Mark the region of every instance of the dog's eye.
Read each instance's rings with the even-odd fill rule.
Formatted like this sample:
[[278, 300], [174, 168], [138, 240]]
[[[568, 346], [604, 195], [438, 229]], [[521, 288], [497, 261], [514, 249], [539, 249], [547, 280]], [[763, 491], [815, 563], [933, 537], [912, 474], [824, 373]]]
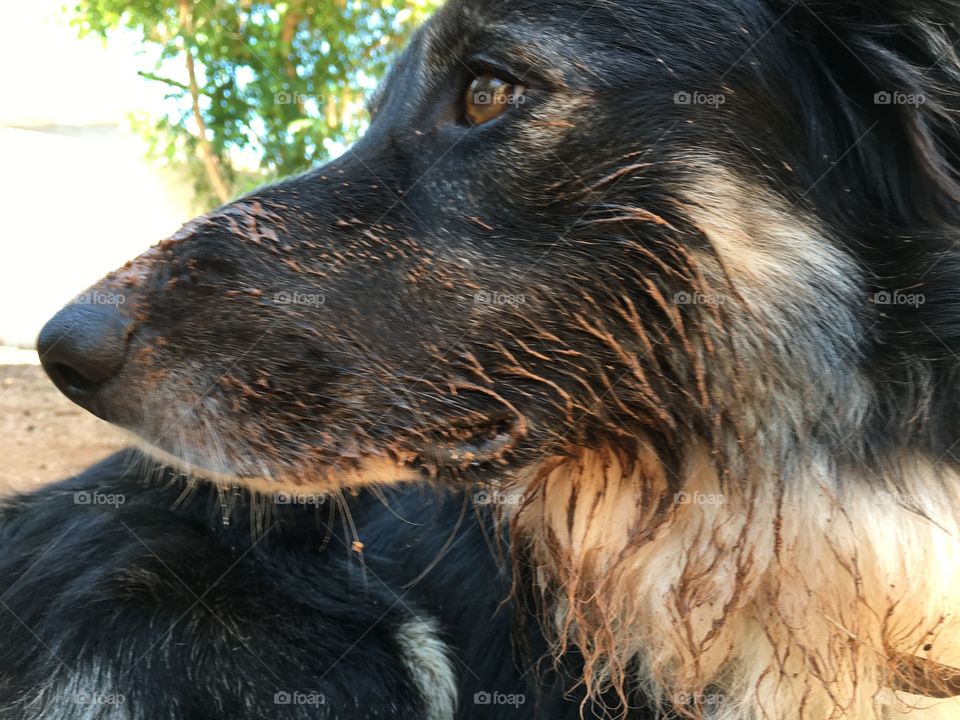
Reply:
[[466, 91], [464, 99], [465, 117], [472, 126], [488, 122], [499, 116], [511, 106], [522, 103], [526, 89], [523, 85], [512, 83], [490, 74], [483, 74], [473, 79]]

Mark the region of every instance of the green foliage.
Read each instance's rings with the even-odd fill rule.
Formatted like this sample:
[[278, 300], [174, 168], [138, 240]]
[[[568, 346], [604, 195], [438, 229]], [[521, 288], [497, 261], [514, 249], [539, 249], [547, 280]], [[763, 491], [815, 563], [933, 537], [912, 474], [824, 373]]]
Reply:
[[[350, 144], [366, 123], [364, 96], [384, 71], [391, 55], [403, 44], [418, 24], [440, 4], [440, 0], [287, 0], [283, 2], [249, 0], [79, 0], [72, 18], [82, 34], [96, 34], [108, 42], [116, 33], [131, 32], [141, 39], [145, 50], [140, 74], [157, 84], [159, 93], [165, 93], [170, 111], [163, 117], [137, 123], [150, 140], [154, 155], [188, 171], [196, 181], [201, 204], [214, 204], [273, 178], [300, 172], [328, 157], [330, 143]], [[192, 94], [188, 65], [193, 60], [196, 85]]]

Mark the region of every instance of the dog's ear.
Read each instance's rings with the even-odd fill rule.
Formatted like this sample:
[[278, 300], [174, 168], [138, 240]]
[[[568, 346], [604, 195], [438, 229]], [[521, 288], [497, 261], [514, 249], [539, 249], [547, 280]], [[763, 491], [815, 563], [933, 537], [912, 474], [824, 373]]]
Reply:
[[907, 202], [914, 211], [926, 212], [933, 208], [954, 218], [960, 217], [960, 44], [960, 0], [800, 0], [788, 6], [789, 22], [812, 46], [830, 80], [842, 96], [837, 102], [852, 102], [858, 107], [857, 115], [882, 143], [897, 144], [883, 150], [897, 161], [883, 165], [886, 172], [900, 174], [886, 181], [911, 196]]

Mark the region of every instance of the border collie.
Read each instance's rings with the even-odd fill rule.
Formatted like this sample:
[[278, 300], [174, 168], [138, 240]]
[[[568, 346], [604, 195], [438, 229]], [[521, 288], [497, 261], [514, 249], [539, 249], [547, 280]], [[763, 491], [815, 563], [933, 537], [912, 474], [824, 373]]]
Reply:
[[[557, 658], [581, 657], [580, 685], [613, 715], [625, 713], [635, 690], [663, 711], [696, 718], [868, 718], [957, 712], [960, 657], [960, 117], [959, 3], [953, 0], [550, 1], [451, 0], [414, 38], [372, 103], [371, 128], [352, 150], [324, 167], [255, 192], [198, 219], [106, 278], [49, 322], [39, 342], [45, 368], [65, 394], [94, 413], [135, 433], [149, 453], [187, 472], [255, 492], [342, 493], [424, 480], [461, 489], [480, 483], [494, 496], [521, 595], [529, 589], [540, 629]], [[76, 553], [145, 552], [135, 538], [106, 536]], [[277, 619], [289, 610], [280, 599], [269, 600]]]

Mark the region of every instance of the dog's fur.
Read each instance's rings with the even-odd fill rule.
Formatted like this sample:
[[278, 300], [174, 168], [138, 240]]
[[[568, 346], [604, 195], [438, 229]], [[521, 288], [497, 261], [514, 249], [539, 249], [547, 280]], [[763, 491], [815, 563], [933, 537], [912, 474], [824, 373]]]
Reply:
[[[952, 666], [960, 665], [960, 427], [960, 250], [957, 22], [960, 4], [951, 0], [744, 0], [735, 2], [454, 0], [414, 39], [377, 98], [370, 131], [349, 154], [325, 167], [260, 191], [198, 220], [103, 282], [97, 290], [125, 293], [132, 337], [126, 365], [87, 406], [141, 436], [160, 455], [224, 480], [263, 489], [297, 485], [319, 491], [430, 476], [454, 483], [486, 482], [524, 499], [505, 508], [520, 585], [537, 587], [545, 625], [558, 652], [583, 652], [585, 685], [592, 694], [636, 688], [683, 715], [734, 718], [866, 718], [943, 704], [928, 698], [960, 692]], [[474, 74], [488, 71], [526, 86], [525, 102], [475, 128], [462, 123], [462, 93]], [[282, 303], [297, 292], [309, 305]]]
[[422, 487], [344, 498], [339, 504], [306, 494], [265, 499], [240, 491], [215, 492], [168, 469], [154, 468], [135, 453], [124, 451], [66, 482], [8, 501], [0, 514], [0, 639], [0, 717], [4, 720], [168, 720], [263, 719], [558, 720], [579, 718], [584, 692], [575, 690], [576, 662], [550, 663], [535, 620], [507, 601], [511, 579], [497, 559], [497, 543], [488, 511], [464, 497]]

